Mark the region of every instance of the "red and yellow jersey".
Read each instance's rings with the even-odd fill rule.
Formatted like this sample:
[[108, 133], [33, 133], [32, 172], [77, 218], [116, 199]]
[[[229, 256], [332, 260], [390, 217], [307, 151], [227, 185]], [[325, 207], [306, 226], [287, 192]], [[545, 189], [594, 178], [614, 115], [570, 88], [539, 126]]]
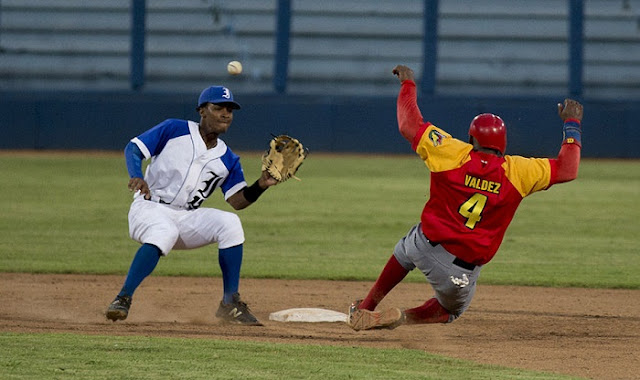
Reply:
[[501, 157], [491, 154], [474, 151], [472, 145], [451, 137], [448, 133], [429, 123], [424, 123], [413, 139], [413, 148], [422, 159], [431, 172], [430, 198], [423, 209], [421, 219], [423, 232], [432, 242], [439, 243], [448, 251], [466, 262], [482, 265], [490, 261], [498, 250], [507, 229], [522, 199], [535, 192], [549, 188], [551, 184], [552, 170], [550, 160], [546, 158], [526, 158], [519, 156], [508, 156]]

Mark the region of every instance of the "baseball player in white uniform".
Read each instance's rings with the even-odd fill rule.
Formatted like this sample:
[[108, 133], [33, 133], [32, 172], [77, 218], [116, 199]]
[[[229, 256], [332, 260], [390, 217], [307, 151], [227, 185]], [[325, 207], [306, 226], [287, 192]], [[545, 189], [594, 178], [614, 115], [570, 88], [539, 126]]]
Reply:
[[[116, 298], [109, 306], [105, 316], [112, 321], [123, 320], [127, 318], [135, 290], [155, 268], [161, 256], [167, 256], [172, 249], [192, 249], [214, 243], [218, 243], [218, 256], [223, 278], [223, 297], [215, 316], [226, 322], [247, 325], [262, 325], [251, 313], [246, 303], [241, 300], [238, 291], [245, 236], [239, 217], [233, 213], [211, 208], [201, 208], [203, 201], [220, 188], [226, 201], [236, 210], [243, 209], [255, 202], [267, 188], [278, 183], [265, 171], [251, 186], [247, 186], [239, 157], [218, 137], [229, 129], [233, 119], [233, 112], [240, 108], [229, 89], [222, 86], [213, 86], [203, 90], [198, 100], [197, 109], [201, 118], [200, 123], [186, 120], [168, 119], [132, 139], [125, 148], [126, 163], [130, 179], [127, 187], [135, 194], [128, 216], [130, 237], [142, 244], [135, 254], [123, 286]], [[142, 171], [142, 160], [151, 159], [143, 177]]]

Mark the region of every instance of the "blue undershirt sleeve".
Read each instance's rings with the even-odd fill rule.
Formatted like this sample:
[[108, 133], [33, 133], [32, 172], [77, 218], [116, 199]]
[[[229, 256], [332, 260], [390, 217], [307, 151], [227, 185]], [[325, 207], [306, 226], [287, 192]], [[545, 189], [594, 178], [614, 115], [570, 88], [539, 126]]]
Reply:
[[142, 161], [144, 157], [143, 153], [136, 144], [130, 141], [127, 145], [124, 150], [127, 169], [129, 174], [130, 178], [144, 178], [142, 172]]

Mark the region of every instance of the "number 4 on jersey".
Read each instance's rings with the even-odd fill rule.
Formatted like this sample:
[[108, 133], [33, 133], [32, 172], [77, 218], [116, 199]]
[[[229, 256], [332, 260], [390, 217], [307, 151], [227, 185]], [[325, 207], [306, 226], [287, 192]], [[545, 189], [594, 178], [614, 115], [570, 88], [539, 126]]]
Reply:
[[474, 229], [476, 224], [482, 219], [481, 214], [486, 204], [487, 196], [479, 193], [475, 193], [465, 202], [461, 205], [458, 211], [463, 217], [467, 219], [465, 226], [470, 229]]

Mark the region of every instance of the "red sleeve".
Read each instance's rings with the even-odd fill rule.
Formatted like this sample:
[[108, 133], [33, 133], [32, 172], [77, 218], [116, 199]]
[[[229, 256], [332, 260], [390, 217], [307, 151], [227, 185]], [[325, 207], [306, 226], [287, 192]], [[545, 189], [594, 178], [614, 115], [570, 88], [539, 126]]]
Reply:
[[550, 159], [551, 169], [551, 176], [550, 185], [560, 183], [571, 181], [577, 178], [578, 171], [580, 160], [581, 148], [578, 144], [572, 143], [564, 143], [561, 148], [557, 159]]
[[405, 139], [407, 139], [413, 146], [416, 136], [420, 136], [419, 131], [423, 132], [426, 127], [417, 103], [417, 92], [415, 82], [411, 80], [406, 80], [402, 82], [397, 101], [397, 115], [399, 131]]

